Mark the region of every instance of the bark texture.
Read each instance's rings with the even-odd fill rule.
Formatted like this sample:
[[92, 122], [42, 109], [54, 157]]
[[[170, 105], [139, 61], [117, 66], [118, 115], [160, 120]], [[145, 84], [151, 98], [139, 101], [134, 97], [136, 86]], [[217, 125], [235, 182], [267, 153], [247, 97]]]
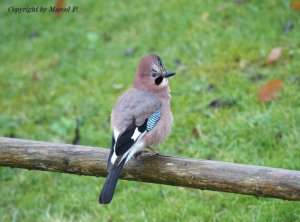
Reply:
[[[251, 195], [255, 196], [268, 197], [290, 200], [300, 200], [300, 171], [232, 163], [195, 159], [174, 157], [161, 155], [155, 156], [143, 155], [136, 159], [129, 161], [122, 173], [121, 178], [131, 180], [201, 189]], [[0, 166], [38, 170], [94, 176], [106, 176], [106, 168], [109, 149], [63, 144], [7, 138], [0, 137]]]

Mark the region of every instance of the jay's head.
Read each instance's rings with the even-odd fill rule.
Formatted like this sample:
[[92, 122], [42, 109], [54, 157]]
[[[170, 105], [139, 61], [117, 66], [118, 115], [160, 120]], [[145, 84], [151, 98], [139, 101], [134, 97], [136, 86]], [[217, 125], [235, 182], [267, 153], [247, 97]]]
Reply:
[[137, 68], [136, 76], [135, 77], [135, 87], [142, 88], [152, 91], [159, 90], [168, 87], [168, 78], [176, 74], [175, 73], [174, 71], [166, 71], [166, 70], [162, 61], [160, 57], [154, 54], [152, 54], [142, 58]]

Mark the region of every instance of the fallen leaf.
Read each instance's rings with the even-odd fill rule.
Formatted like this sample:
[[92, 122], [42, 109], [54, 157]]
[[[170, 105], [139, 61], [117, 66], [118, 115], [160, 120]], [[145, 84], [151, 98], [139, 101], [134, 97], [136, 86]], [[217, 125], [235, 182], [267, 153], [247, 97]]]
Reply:
[[136, 53], [136, 49], [134, 48], [129, 48], [125, 50], [124, 55], [124, 56], [129, 57], [135, 56], [133, 55]]
[[193, 136], [198, 138], [199, 136], [200, 138], [200, 133], [198, 129], [197, 128], [193, 128], [192, 133]]
[[281, 132], [276, 132], [275, 134], [275, 138], [280, 139], [282, 139], [283, 135], [283, 133]]
[[177, 66], [182, 64], [181, 60], [178, 58], [174, 60], [173, 63], [173, 64]]
[[76, 127], [74, 131], [74, 135], [75, 133], [74, 138], [72, 144], [75, 145], [80, 145], [80, 127], [82, 124], [79, 118], [77, 118], [76, 121]]
[[265, 65], [263, 66], [269, 65], [277, 61], [280, 57], [282, 53], [282, 48], [280, 47], [276, 47], [278, 48], [274, 48], [268, 56], [263, 65]]
[[40, 75], [35, 71], [32, 73], [32, 81], [37, 81], [41, 79]]
[[37, 32], [31, 32], [28, 36], [28, 38], [33, 39], [39, 37], [40, 34]]
[[250, 77], [250, 80], [253, 82], [258, 82], [258, 81], [263, 79], [264, 77], [264, 75], [260, 73], [258, 73], [254, 74], [254, 75]]
[[297, 1], [293, 1], [291, 2], [291, 6], [295, 11], [296, 9], [296, 11], [300, 9], [300, 1], [295, 2]]
[[282, 32], [287, 32], [293, 29], [293, 25], [292, 21], [287, 21], [284, 26], [282, 30]]
[[210, 108], [215, 108], [230, 107], [236, 104], [236, 101], [231, 99], [226, 100], [216, 99], [218, 100], [214, 100], [207, 106]]
[[207, 91], [214, 91], [216, 89], [215, 85], [211, 84], [209, 84], [207, 88]]
[[59, 17], [63, 15], [62, 14], [59, 9], [64, 8], [65, 2], [64, 0], [56, 0], [55, 8], [59, 10], [57, 11], [55, 11], [55, 16]]
[[260, 102], [264, 102], [264, 103], [268, 102], [273, 101], [276, 97], [277, 92], [283, 87], [284, 81], [282, 80], [278, 80], [274, 79], [274, 80], [269, 81], [261, 87], [258, 93], [258, 98]]
[[108, 33], [104, 32], [103, 34], [102, 32], [102, 37], [103, 41], [107, 42], [111, 41], [111, 37]]

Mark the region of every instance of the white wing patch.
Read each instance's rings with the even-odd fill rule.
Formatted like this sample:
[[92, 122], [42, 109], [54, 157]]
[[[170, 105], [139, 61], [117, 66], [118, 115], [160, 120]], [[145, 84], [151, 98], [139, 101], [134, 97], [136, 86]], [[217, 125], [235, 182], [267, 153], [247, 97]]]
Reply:
[[113, 132], [115, 140], [117, 140], [118, 137], [120, 133], [116, 128], [113, 128]]
[[142, 132], [139, 132], [138, 128], [136, 128], [133, 135], [132, 134], [131, 140], [132, 138], [135, 142], [136, 140], [139, 136], [141, 133]]
[[115, 151], [114, 149], [113, 155], [111, 157], [111, 163], [114, 164], [117, 158], [117, 156]]
[[[114, 164], [117, 158], [116, 151], [115, 153], [115, 149], [116, 143], [113, 148], [114, 151], [111, 157], [111, 160], [110, 160], [112, 164]], [[116, 128], [113, 128], [113, 132], [115, 141], [117, 141], [117, 139], [120, 133]]]
[[[143, 138], [146, 133], [153, 129], [153, 128], [159, 120], [160, 118], [160, 112], [159, 110], [155, 112], [148, 118], [146, 125], [146, 128], [144, 132], [140, 132], [138, 128], [139, 127], [136, 127], [133, 134], [131, 138], [134, 142], [134, 144], [123, 154], [121, 158], [121, 159], [117, 161], [120, 162], [124, 159], [126, 158], [126, 162], [131, 159], [132, 156], [139, 151], [143, 149], [145, 144], [143, 143], [141, 139]], [[116, 142], [113, 148], [113, 153], [110, 160], [111, 164], [115, 164], [115, 163], [118, 158], [116, 154]], [[117, 129], [114, 128], [113, 130], [115, 141], [117, 141], [120, 133]], [[164, 78], [165, 83], [164, 81], [162, 84], [168, 84], [168, 79]]]

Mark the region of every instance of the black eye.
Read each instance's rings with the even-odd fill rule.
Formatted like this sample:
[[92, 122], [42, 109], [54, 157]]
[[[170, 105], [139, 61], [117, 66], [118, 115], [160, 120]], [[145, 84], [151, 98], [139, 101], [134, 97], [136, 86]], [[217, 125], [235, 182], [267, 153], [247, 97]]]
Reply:
[[156, 78], [158, 74], [155, 72], [153, 72], [152, 71], [151, 76], [155, 78], [155, 76]]

